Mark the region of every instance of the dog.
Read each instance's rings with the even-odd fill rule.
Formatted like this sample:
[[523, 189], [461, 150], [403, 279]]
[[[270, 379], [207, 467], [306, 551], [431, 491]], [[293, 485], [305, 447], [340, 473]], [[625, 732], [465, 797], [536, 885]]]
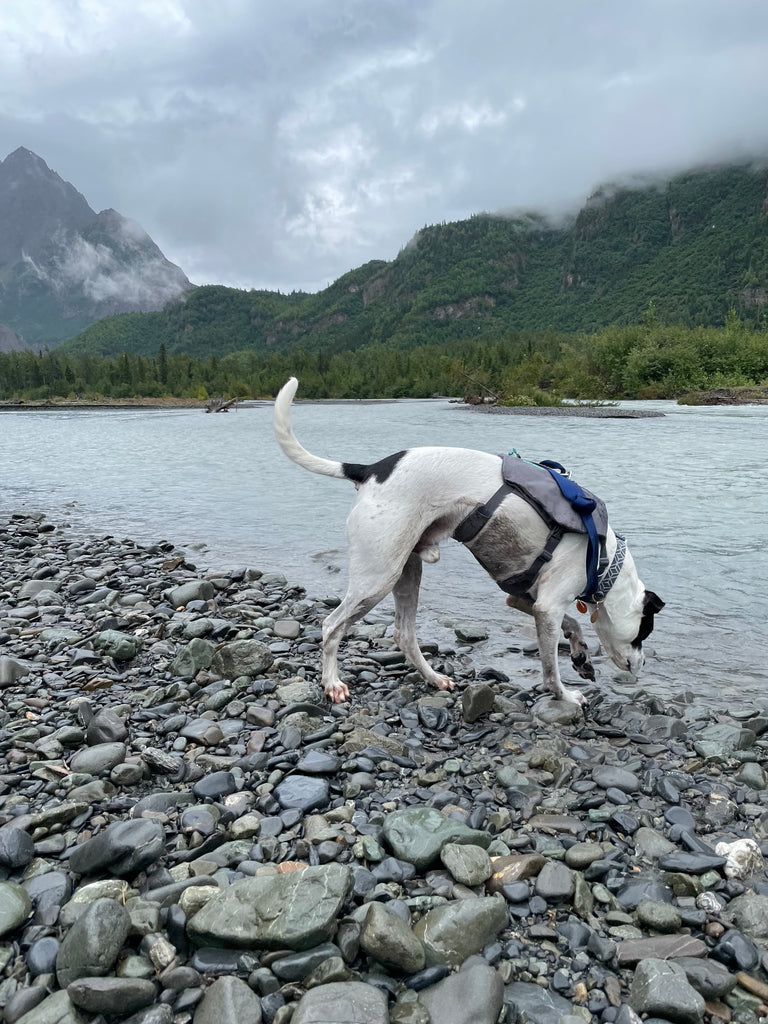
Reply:
[[[422, 564], [438, 561], [440, 541], [449, 538], [466, 517], [498, 489], [500, 482], [500, 456], [464, 448], [416, 446], [367, 465], [337, 461], [310, 454], [298, 441], [291, 426], [290, 411], [299, 381], [291, 377], [274, 400], [274, 429], [279, 446], [288, 458], [310, 472], [352, 482], [359, 494], [347, 520], [349, 571], [347, 595], [323, 622], [322, 684], [327, 698], [336, 703], [345, 701], [350, 694], [338, 671], [338, 646], [347, 629], [392, 592], [395, 606], [394, 641], [428, 683], [441, 690], [453, 690], [453, 680], [431, 668], [417, 642], [415, 624]], [[558, 640], [560, 629], [569, 642], [572, 662], [581, 678], [595, 679], [579, 623], [566, 611], [585, 589], [587, 536], [581, 533], [566, 532], [526, 593], [508, 596], [507, 604], [534, 617], [544, 685], [556, 698], [583, 706], [585, 699], [578, 689], [563, 687], [558, 666]], [[652, 632], [655, 613], [665, 605], [655, 593], [646, 590], [638, 577], [631, 554], [620, 539], [623, 562], [615, 560], [620, 542], [608, 525], [605, 540], [607, 558], [618, 568], [616, 578], [603, 600], [587, 604], [599, 641], [617, 666], [637, 676], [645, 661], [641, 643]], [[515, 494], [508, 494], [479, 534], [466, 545], [497, 583], [528, 568], [547, 543], [548, 526], [530, 504]]]

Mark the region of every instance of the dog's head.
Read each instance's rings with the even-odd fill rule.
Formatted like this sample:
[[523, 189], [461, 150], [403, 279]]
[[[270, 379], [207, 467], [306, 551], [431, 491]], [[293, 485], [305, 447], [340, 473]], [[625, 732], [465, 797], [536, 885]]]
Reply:
[[612, 660], [620, 668], [637, 676], [645, 662], [642, 645], [653, 629], [655, 614], [664, 607], [664, 601], [653, 592], [645, 589], [638, 578], [631, 555], [627, 552], [621, 574], [603, 603], [598, 606], [594, 626], [601, 643]]

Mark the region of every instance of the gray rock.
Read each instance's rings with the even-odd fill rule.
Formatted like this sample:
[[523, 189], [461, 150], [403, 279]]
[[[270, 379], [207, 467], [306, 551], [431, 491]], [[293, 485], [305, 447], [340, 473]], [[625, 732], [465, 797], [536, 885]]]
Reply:
[[491, 860], [487, 852], [479, 846], [450, 843], [445, 843], [440, 852], [440, 858], [443, 864], [457, 882], [472, 887], [480, 885], [486, 881], [492, 874]]
[[535, 888], [535, 893], [548, 901], [546, 902], [560, 903], [569, 901], [573, 896], [575, 884], [573, 874], [565, 863], [558, 861], [549, 861], [543, 866], [536, 879]]
[[363, 951], [386, 966], [407, 974], [412, 974], [422, 969], [425, 964], [425, 953], [422, 944], [405, 921], [385, 904], [374, 901], [369, 906], [360, 935], [360, 946]]
[[195, 743], [207, 746], [217, 746], [221, 744], [224, 738], [222, 730], [218, 723], [207, 718], [202, 717], [190, 720], [180, 729], [179, 734]]
[[702, 940], [689, 935], [678, 935], [661, 936], [644, 939], [628, 939], [617, 944], [616, 953], [620, 966], [630, 966], [648, 958], [670, 960], [686, 957], [700, 957], [707, 956], [709, 951], [707, 946]]
[[170, 589], [164, 595], [171, 605], [175, 608], [181, 608], [196, 600], [209, 601], [215, 597], [215, 589], [213, 584], [206, 580], [191, 580]]
[[477, 963], [419, 992], [419, 1000], [429, 1011], [430, 1019], [441, 1024], [496, 1024], [503, 1003], [504, 989], [502, 979], [496, 970], [488, 965]]
[[386, 995], [377, 988], [358, 981], [326, 983], [310, 990], [301, 999], [291, 1019], [291, 1024], [373, 1024], [389, 1024], [389, 1015]]
[[722, 1000], [736, 985], [738, 980], [736, 975], [731, 973], [724, 965], [709, 957], [699, 958], [684, 957], [675, 961], [684, 971], [689, 982], [707, 1001], [714, 1000]]
[[137, 654], [140, 648], [140, 642], [136, 637], [116, 630], [104, 630], [96, 635], [93, 641], [94, 650], [98, 651], [103, 655], [111, 658], [118, 663], [132, 660]]
[[488, 628], [479, 623], [469, 622], [455, 625], [454, 629], [457, 639], [466, 643], [477, 643], [488, 639]]
[[277, 875], [248, 878], [237, 881], [215, 896], [188, 922], [187, 929], [192, 941], [201, 945], [223, 945], [238, 948], [292, 949], [299, 950], [308, 949], [330, 939], [336, 931], [336, 918], [351, 887], [352, 877], [350, 868], [334, 863]]
[[293, 953], [272, 962], [270, 968], [273, 974], [282, 981], [301, 981], [322, 963], [340, 956], [340, 949], [332, 943], [324, 943], [309, 950]]
[[173, 1018], [173, 1011], [170, 1005], [166, 1004], [157, 1004], [144, 1010], [142, 1010], [128, 1018], [121, 1020], [120, 1024], [172, 1024]]
[[29, 916], [31, 912], [31, 900], [26, 890], [14, 882], [6, 881], [0, 881], [0, 938], [10, 934], [18, 928]]
[[98, 899], [86, 907], [61, 941], [56, 963], [56, 974], [59, 985], [64, 988], [81, 977], [102, 977], [108, 973], [116, 961], [130, 928], [130, 918], [124, 907], [110, 899]]
[[242, 676], [253, 678], [260, 676], [272, 666], [274, 660], [272, 654], [266, 645], [257, 640], [238, 640], [223, 645], [216, 653], [211, 664], [212, 671], [227, 679], [235, 679]]
[[705, 1008], [705, 1000], [689, 983], [683, 968], [673, 962], [655, 959], [646, 959], [637, 964], [628, 995], [628, 1004], [640, 1015], [656, 1016], [683, 1024], [699, 1024], [703, 1019]]
[[400, 859], [411, 863], [419, 870], [426, 868], [438, 859], [443, 846], [448, 842], [471, 844], [487, 849], [492, 839], [488, 833], [472, 829], [457, 821], [446, 817], [432, 807], [411, 807], [393, 812], [387, 816], [383, 824], [382, 833], [393, 854]]
[[301, 630], [301, 623], [293, 619], [281, 619], [274, 622], [273, 631], [276, 637], [291, 640], [295, 640], [300, 636]]
[[467, 686], [462, 693], [462, 716], [465, 722], [472, 723], [493, 710], [496, 695], [492, 687], [484, 683]]
[[70, 769], [74, 772], [80, 772], [92, 775], [97, 775], [110, 770], [126, 760], [127, 748], [123, 742], [109, 742], [87, 747], [74, 754], [70, 761]]
[[496, 897], [481, 897], [448, 903], [429, 911], [415, 926], [414, 933], [424, 946], [427, 966], [442, 964], [449, 966], [458, 966], [471, 955], [480, 951], [507, 925], [509, 920], [506, 901]]
[[754, 732], [735, 723], [710, 723], [703, 727], [697, 734], [694, 744], [694, 748], [699, 755], [706, 758], [725, 758], [731, 755], [734, 751], [749, 749], [754, 745], [756, 738]]
[[206, 991], [194, 1014], [193, 1024], [261, 1024], [262, 1018], [261, 1001], [244, 980], [232, 976], [218, 978]]
[[297, 808], [305, 812], [328, 805], [330, 788], [328, 780], [320, 777], [305, 775], [295, 774], [289, 776], [275, 788], [275, 795], [282, 808]]
[[737, 928], [751, 938], [761, 940], [768, 938], [768, 897], [752, 893], [748, 893], [733, 899], [728, 905], [726, 916], [733, 924]]
[[594, 768], [592, 775], [594, 780], [602, 789], [616, 788], [628, 794], [637, 792], [640, 788], [640, 782], [635, 774], [619, 767], [606, 765]]
[[505, 987], [503, 997], [504, 1004], [512, 1008], [511, 1020], [531, 1022], [529, 1024], [560, 1024], [561, 1019], [572, 1014], [574, 1009], [570, 1001], [549, 990], [528, 982], [515, 982]]
[[93, 717], [88, 724], [86, 730], [86, 741], [91, 746], [106, 743], [120, 743], [128, 738], [128, 729], [123, 719], [109, 709], [101, 709]]
[[193, 638], [188, 644], [179, 651], [169, 667], [172, 675], [191, 680], [200, 671], [210, 668], [216, 651], [214, 645], [200, 638]]
[[14, 685], [20, 679], [29, 674], [31, 670], [31, 665], [25, 661], [7, 656], [3, 655], [0, 658], [0, 687], [5, 687]]
[[34, 855], [34, 843], [28, 833], [11, 825], [5, 825], [0, 830], [0, 866], [12, 869], [23, 867], [30, 863]]
[[156, 985], [149, 979], [117, 977], [83, 977], [68, 984], [67, 993], [74, 1005], [91, 1013], [102, 1013], [123, 1016], [150, 1005], [154, 1000], [157, 993]]
[[87, 1024], [87, 1020], [72, 1003], [66, 991], [60, 991], [54, 993], [46, 998], [35, 1007], [16, 1020], [16, 1024]]
[[115, 875], [121, 876], [134, 873], [147, 867], [156, 861], [164, 852], [165, 838], [164, 830], [160, 824], [146, 819], [140, 818], [114, 822], [103, 831], [74, 849], [69, 858], [69, 868], [77, 874], [87, 875], [106, 870]]
[[633, 837], [636, 849], [648, 860], [657, 860], [661, 857], [672, 853], [676, 848], [675, 844], [670, 841], [654, 829], [642, 825], [635, 833]]
[[647, 928], [661, 933], [679, 932], [682, 923], [680, 913], [676, 907], [666, 903], [655, 901], [641, 901], [636, 908], [636, 912], [639, 924]]

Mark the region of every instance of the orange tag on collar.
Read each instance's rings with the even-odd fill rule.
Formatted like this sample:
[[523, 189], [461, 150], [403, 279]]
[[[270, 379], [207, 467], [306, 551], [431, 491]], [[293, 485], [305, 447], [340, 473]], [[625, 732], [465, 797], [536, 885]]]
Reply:
[[587, 604], [580, 600], [576, 600], [576, 604], [577, 610], [584, 615], [587, 611]]

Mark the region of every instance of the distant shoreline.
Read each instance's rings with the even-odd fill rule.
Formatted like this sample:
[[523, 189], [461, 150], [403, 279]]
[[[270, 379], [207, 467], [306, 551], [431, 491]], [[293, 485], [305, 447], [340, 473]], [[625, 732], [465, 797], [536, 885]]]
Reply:
[[624, 409], [612, 406], [508, 406], [486, 405], [469, 405], [463, 402], [460, 408], [468, 408], [481, 413], [499, 415], [565, 416], [574, 416], [584, 418], [607, 418], [632, 419], [665, 417], [664, 412], [653, 410]]

